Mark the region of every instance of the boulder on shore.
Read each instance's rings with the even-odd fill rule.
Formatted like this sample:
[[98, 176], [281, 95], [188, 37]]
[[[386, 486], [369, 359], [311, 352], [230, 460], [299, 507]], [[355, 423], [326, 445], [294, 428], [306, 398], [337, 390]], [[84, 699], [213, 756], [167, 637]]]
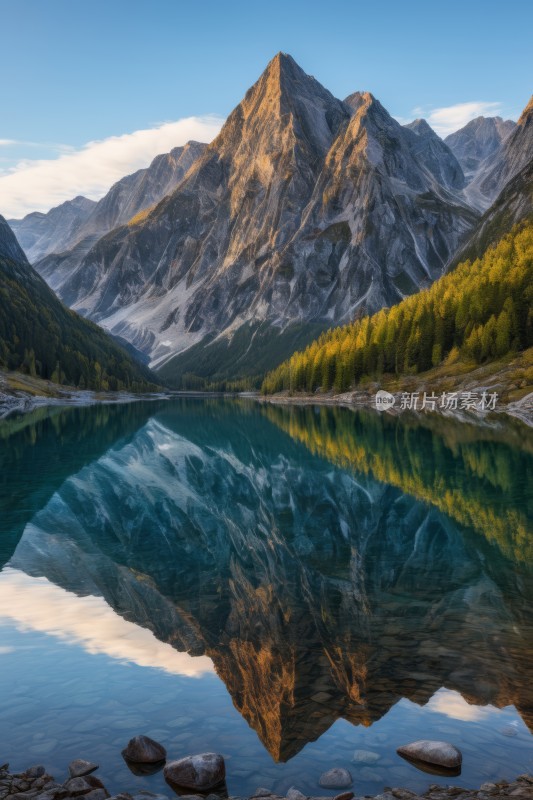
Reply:
[[164, 771], [164, 777], [170, 783], [182, 788], [204, 792], [222, 783], [225, 779], [225, 762], [221, 755], [213, 753], [205, 753], [186, 757], [166, 764]]

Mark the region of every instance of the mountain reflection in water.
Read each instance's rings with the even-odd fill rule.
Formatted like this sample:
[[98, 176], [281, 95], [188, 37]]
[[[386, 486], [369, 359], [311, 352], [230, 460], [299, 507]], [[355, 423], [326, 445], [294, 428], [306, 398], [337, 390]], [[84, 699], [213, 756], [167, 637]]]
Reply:
[[461, 714], [475, 713], [475, 706], [515, 706], [529, 728], [533, 729], [532, 514], [532, 442], [521, 426], [490, 429], [437, 420], [420, 421], [331, 408], [283, 408], [225, 401], [183, 400], [150, 409], [141, 403], [113, 440], [80, 447], [71, 456], [72, 470], [44, 493], [41, 509], [33, 508], [4, 575], [28, 574], [82, 597], [99, 596], [121, 617], [145, 629], [177, 651], [210, 659], [238, 708], [276, 761], [287, 761], [341, 718], [368, 727], [404, 697], [419, 704], [453, 702], [438, 693], [442, 686], [462, 694]]

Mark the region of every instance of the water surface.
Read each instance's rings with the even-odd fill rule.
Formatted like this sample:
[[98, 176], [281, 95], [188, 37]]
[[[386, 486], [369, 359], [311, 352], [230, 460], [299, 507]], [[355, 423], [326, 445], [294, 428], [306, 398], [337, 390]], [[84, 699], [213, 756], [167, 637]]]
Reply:
[[450, 779], [426, 775], [396, 756], [396, 746], [420, 737], [452, 740], [464, 753], [463, 773], [452, 781], [468, 786], [533, 770], [533, 570], [533, 442], [527, 428], [510, 423], [481, 428], [428, 416], [424, 421], [330, 408], [280, 408], [248, 402], [193, 399], [80, 409], [52, 409], [0, 423], [0, 636], [1, 758], [18, 769], [41, 761], [59, 778], [74, 756], [99, 762], [102, 778], [112, 791], [146, 789], [171, 793], [160, 774], [143, 778], [132, 775], [119, 754], [130, 737], [143, 732], [163, 742], [172, 758], [209, 749], [226, 755], [229, 793], [246, 795], [262, 785], [284, 794], [291, 785], [317, 795], [319, 773], [337, 764], [351, 769], [357, 794], [376, 793], [385, 786], [402, 785], [421, 790], [431, 782], [450, 783]]

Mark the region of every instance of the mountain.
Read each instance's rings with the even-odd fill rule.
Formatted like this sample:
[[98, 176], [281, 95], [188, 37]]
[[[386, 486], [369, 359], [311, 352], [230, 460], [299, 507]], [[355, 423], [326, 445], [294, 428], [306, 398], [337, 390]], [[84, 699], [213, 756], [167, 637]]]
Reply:
[[2, 309], [0, 317], [0, 366], [11, 370], [18, 369], [56, 382], [96, 389], [147, 389], [153, 386], [153, 377], [149, 371], [132, 360], [125, 350], [117, 345], [113, 339], [96, 325], [66, 308], [28, 262], [10, 227], [0, 215], [0, 294]]
[[342, 103], [299, 67], [290, 56], [279, 53], [228, 118], [219, 136], [208, 146], [173, 193], [147, 215], [113, 231], [93, 245], [80, 264], [58, 288], [59, 296], [68, 304], [146, 352], [165, 379], [181, 386], [185, 372], [204, 380], [258, 374], [326, 327], [398, 300], [438, 277], [477, 217], [462, 196], [463, 177], [453, 153], [430, 132], [403, 128], [369, 93], [356, 93]]
[[78, 196], [72, 200], [65, 202], [46, 213], [34, 212], [29, 214], [20, 220], [10, 219], [8, 222], [25, 252], [29, 260], [33, 262], [49, 252], [60, 252], [70, 246], [71, 242], [75, 240], [79, 229], [88, 218], [96, 203], [82, 196]]
[[498, 196], [508, 182], [526, 167], [533, 157], [533, 95], [522, 113], [515, 128], [505, 140], [494, 158], [487, 158], [481, 164], [475, 177], [467, 188], [469, 200], [482, 210], [486, 210]]
[[63, 203], [46, 214], [32, 213], [20, 220], [8, 220], [30, 260], [51, 286], [57, 290], [59, 283], [48, 258], [41, 267], [38, 262], [51, 254], [61, 254], [62, 264], [66, 257], [74, 257], [77, 263], [97, 240], [112, 229], [126, 223], [137, 214], [153, 206], [174, 189], [195, 160], [201, 155], [205, 145], [191, 140], [185, 146], [174, 148], [170, 153], [157, 156], [148, 167], [125, 177], [113, 185], [104, 197], [97, 203], [82, 197]]
[[462, 128], [446, 137], [445, 143], [452, 151], [461, 165], [467, 181], [471, 180], [484, 160], [490, 157], [494, 158], [501, 147], [503, 142], [516, 127], [516, 123], [511, 120], [504, 120], [500, 117], [487, 117], [479, 116], [468, 123]]

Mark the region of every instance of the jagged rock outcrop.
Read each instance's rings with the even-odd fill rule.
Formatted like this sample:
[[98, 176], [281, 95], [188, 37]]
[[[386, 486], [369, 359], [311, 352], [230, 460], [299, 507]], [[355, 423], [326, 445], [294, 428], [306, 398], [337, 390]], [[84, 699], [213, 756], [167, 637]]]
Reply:
[[511, 120], [503, 120], [500, 116], [490, 117], [479, 116], [469, 122], [462, 128], [446, 137], [444, 141], [454, 154], [462, 167], [466, 180], [470, 181], [474, 176], [484, 160], [490, 157], [494, 158], [500, 149], [503, 142], [516, 127], [516, 123]]
[[[241, 366], [243, 374], [257, 368], [259, 347], [281, 342], [278, 334], [295, 329], [304, 339], [322, 328], [395, 301], [437, 278], [476, 218], [461, 194], [463, 176], [454, 155], [431, 131], [401, 127], [369, 93], [356, 93], [342, 103], [302, 70], [290, 56], [280, 53], [274, 58], [177, 189], [142, 220], [112, 232], [95, 244], [58, 292], [67, 303], [145, 351], [170, 381], [187, 369], [184, 359], [194, 346], [193, 370], [209, 376], [227, 362], [227, 373], [244, 352], [251, 362]], [[286, 348], [294, 347], [296, 333], [289, 333]], [[279, 351], [264, 355], [276, 364]]]

